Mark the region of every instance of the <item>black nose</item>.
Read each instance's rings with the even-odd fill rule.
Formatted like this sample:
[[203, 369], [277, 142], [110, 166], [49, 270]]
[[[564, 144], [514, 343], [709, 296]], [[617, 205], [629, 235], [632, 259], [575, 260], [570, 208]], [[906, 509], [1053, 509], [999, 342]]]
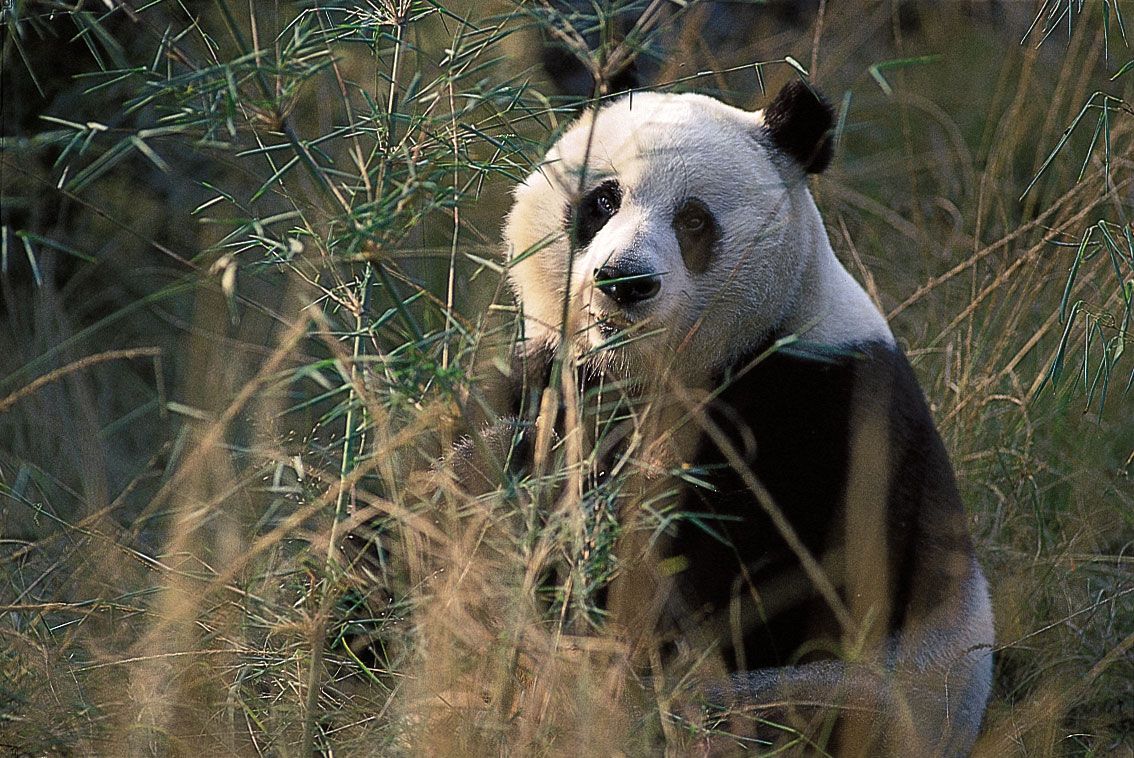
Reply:
[[624, 307], [635, 305], [650, 299], [659, 292], [661, 284], [661, 276], [655, 272], [612, 265], [596, 269], [594, 276], [597, 288], [618, 305]]

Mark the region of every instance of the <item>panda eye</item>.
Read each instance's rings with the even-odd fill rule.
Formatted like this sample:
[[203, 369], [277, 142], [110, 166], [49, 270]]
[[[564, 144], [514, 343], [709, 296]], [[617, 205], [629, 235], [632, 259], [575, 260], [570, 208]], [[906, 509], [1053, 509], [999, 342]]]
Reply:
[[614, 215], [618, 207], [617, 199], [611, 191], [607, 190], [597, 195], [594, 201], [597, 209], [603, 214], [609, 217]]
[[618, 211], [621, 205], [622, 193], [620, 186], [616, 181], [606, 181], [582, 197], [577, 206], [569, 210], [567, 220], [569, 232], [576, 248], [586, 246], [602, 228]]
[[689, 270], [698, 274], [706, 272], [711, 262], [714, 248], [720, 237], [719, 225], [709, 208], [697, 198], [690, 198], [683, 201], [674, 214], [672, 223], [680, 248], [682, 256]]
[[708, 227], [711, 220], [707, 209], [692, 200], [684, 204], [674, 217], [674, 225], [677, 230], [689, 234], [698, 234], [704, 232]]
[[706, 221], [704, 217], [698, 214], [693, 214], [678, 219], [678, 223], [684, 231], [691, 233], [697, 233], [703, 230], [706, 225]]

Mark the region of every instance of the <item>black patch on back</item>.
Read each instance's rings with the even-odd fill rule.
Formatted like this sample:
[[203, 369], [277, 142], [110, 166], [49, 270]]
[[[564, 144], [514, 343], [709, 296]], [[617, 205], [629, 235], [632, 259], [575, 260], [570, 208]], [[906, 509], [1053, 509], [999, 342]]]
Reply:
[[[709, 417], [725, 434], [801, 539], [840, 592], [846, 583], [839, 558], [862, 547], [845, 544], [847, 520], [857, 516], [848, 510], [846, 490], [856, 407], [877, 414], [878, 428], [888, 432], [888, 469], [868, 473], [890, 483], [886, 502], [877, 504], [877, 514], [884, 514], [886, 555], [856, 557], [858, 565], [873, 563], [887, 568], [890, 616], [882, 621], [891, 632], [901, 627], [909, 613], [920, 613], [947, 598], [968, 570], [971, 545], [949, 461], [914, 375], [904, 355], [892, 346], [869, 342], [837, 353], [787, 350], [772, 353], [748, 371], [730, 383], [709, 408]], [[843, 638], [836, 617], [803, 570], [798, 557], [718, 446], [704, 438], [694, 462], [712, 488], [687, 488], [679, 510], [698, 513], [728, 544], [695, 525], [684, 522], [669, 547], [670, 555], [683, 557], [688, 568], [676, 577], [683, 606], [715, 621], [727, 659], [734, 667], [739, 663], [727, 620], [739, 602], [746, 668], [797, 664], [802, 647], [810, 658], [830, 657]]]
[[826, 169], [833, 156], [833, 143], [831, 131], [834, 123], [834, 111], [823, 97], [799, 80], [793, 80], [784, 86], [764, 112], [765, 128], [776, 147], [791, 157], [808, 173], [819, 173]]
[[[854, 566], [888, 598], [888, 616], [872, 618], [892, 633], [955, 597], [971, 566], [972, 544], [949, 460], [915, 376], [905, 356], [892, 344], [866, 343], [840, 348], [797, 345], [770, 352], [767, 343], [736, 363], [717, 383], [723, 386], [705, 413], [726, 437], [846, 603], [847, 567]], [[692, 477], [706, 486], [683, 483], [677, 511], [696, 515], [696, 520], [680, 520], [664, 542], [663, 555], [682, 568], [674, 577], [675, 596], [664, 621], [664, 634], [717, 641], [731, 671], [774, 667], [838, 656], [844, 635], [835, 614], [803, 568], [797, 555], [719, 446], [702, 433], [695, 453], [687, 463]], [[847, 487], [856, 424], [866, 418], [885, 436], [884, 453], [864, 475], [881, 483], [882, 501], [855, 508], [848, 506]], [[516, 381], [506, 414], [533, 420], [552, 365], [549, 355], [538, 351], [512, 370]], [[884, 535], [882, 553], [865, 556], [863, 545], [847, 544], [848, 524], [865, 524]], [[577, 377], [580, 388], [594, 388], [602, 378], [582, 368]], [[697, 421], [685, 427], [691, 435], [701, 433]]]
[[685, 265], [692, 272], [696, 274], [704, 273], [708, 268], [712, 258], [714, 248], [721, 235], [719, 225], [709, 208], [699, 198], [688, 198], [680, 204], [675, 212], [672, 224], [677, 238]]
[[619, 210], [622, 198], [622, 189], [616, 180], [608, 180], [584, 194], [574, 207], [569, 206], [566, 213], [566, 222], [568, 234], [573, 246], [577, 249], [587, 246], [602, 228]]

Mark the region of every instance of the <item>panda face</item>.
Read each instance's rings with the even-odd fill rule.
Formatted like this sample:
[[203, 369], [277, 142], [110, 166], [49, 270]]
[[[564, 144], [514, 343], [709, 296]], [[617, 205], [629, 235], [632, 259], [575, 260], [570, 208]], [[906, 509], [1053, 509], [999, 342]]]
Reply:
[[510, 282], [523, 309], [527, 338], [537, 344], [554, 345], [566, 337], [581, 357], [605, 368], [622, 368], [632, 373], [664, 365], [689, 381], [716, 370], [787, 323], [800, 304], [808, 275], [829, 245], [805, 181], [807, 164], [782, 149], [765, 122], [765, 111], [745, 112], [702, 95], [638, 93], [582, 117], [551, 149], [539, 168], [519, 188], [505, 228]]

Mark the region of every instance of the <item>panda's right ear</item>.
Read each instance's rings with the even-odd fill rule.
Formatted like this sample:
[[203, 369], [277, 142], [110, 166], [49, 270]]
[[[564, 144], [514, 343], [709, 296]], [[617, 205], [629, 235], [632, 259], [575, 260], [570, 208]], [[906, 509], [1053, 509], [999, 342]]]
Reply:
[[833, 155], [833, 139], [834, 111], [824, 98], [800, 80], [793, 80], [784, 86], [763, 112], [763, 125], [775, 146], [792, 158], [808, 173], [819, 173], [827, 168]]

